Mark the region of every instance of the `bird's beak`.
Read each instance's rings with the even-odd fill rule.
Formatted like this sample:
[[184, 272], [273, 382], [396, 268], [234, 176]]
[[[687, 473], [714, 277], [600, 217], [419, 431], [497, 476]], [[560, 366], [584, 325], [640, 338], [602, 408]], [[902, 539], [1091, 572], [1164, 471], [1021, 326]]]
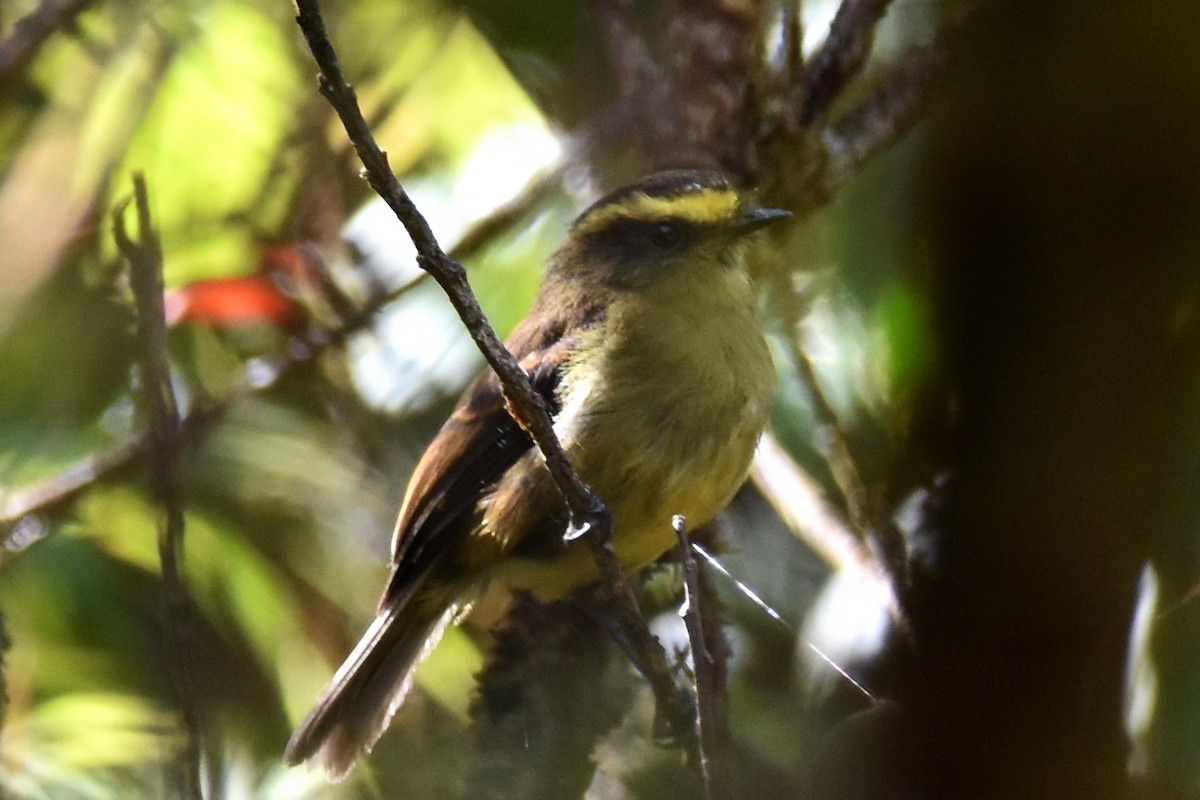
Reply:
[[792, 217], [791, 212], [782, 209], [768, 208], [759, 208], [743, 212], [734, 220], [733, 229], [739, 234], [747, 234], [769, 225]]

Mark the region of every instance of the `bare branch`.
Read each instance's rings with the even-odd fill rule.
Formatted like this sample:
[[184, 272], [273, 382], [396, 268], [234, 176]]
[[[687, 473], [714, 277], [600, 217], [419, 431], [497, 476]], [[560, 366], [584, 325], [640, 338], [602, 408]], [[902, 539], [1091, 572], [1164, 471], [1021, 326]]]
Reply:
[[143, 436], [118, 442], [102, 450], [90, 454], [50, 477], [6, 494], [4, 501], [0, 505], [0, 534], [6, 534], [7, 530], [29, 514], [45, 511], [70, 500], [105, 475], [120, 467], [129, 463], [143, 451], [147, 437]]
[[297, 21], [320, 68], [319, 89], [337, 112], [363, 164], [366, 180], [393, 211], [406, 229], [418, 253], [418, 262], [442, 287], [490, 366], [497, 373], [514, 419], [530, 434], [541, 451], [569, 507], [574, 527], [610, 526], [603, 503], [576, 476], [555, 435], [543, 400], [533, 389], [526, 375], [495, 334], [469, 288], [462, 265], [450, 259], [440, 247], [427, 222], [391, 170], [386, 155], [374, 140], [359, 107], [356, 94], [342, 74], [337, 56], [327, 36], [316, 0], [297, 0]]
[[[675, 680], [673, 668], [662, 645], [649, 629], [623, 576], [610, 537], [589, 536], [601, 573], [601, 579], [598, 586], [607, 611], [619, 630], [619, 640], [649, 685], [656, 701], [654, 728], [655, 738], [682, 747], [694, 760], [698, 760], [698, 739], [695, 728], [695, 698]], [[607, 548], [601, 553], [599, 547]]]
[[851, 567], [866, 569], [873, 566], [871, 555], [856, 532], [827, 499], [818, 483], [800, 468], [771, 433], [767, 432], [760, 438], [751, 469], [751, 480], [779, 515], [783, 522], [819, 556], [835, 569]]
[[790, 349], [793, 361], [811, 398], [817, 418], [827, 434], [824, 438], [827, 444], [827, 459], [835, 480], [845, 499], [853, 527], [861, 533], [871, 528], [869, 495], [850, 448], [848, 438], [836, 411], [828, 401], [811, 360], [803, 349], [792, 338]]
[[152, 225], [145, 182], [140, 172], [133, 175], [139, 235], [136, 242], [129, 237], [124, 224], [125, 203], [114, 211], [113, 232], [118, 248], [131, 265], [131, 282], [137, 313], [137, 339], [140, 353], [142, 413], [148, 417], [151, 490], [164, 515], [159, 525], [158, 543], [163, 585], [166, 656], [187, 736], [175, 777], [179, 794], [187, 800], [201, 800], [200, 775], [200, 725], [191, 667], [193, 661], [191, 605], [181, 572], [184, 530], [183, 492], [178, 468], [181, 440], [181, 420], [171, 384], [166, 348], [161, 245]]
[[908, 585], [908, 559], [907, 544], [876, 495], [869, 490], [859, 471], [845, 430], [835, 410], [829, 402], [810, 359], [793, 337], [789, 337], [791, 355], [802, 380], [810, 394], [817, 417], [824, 429], [827, 448], [826, 459], [846, 503], [853, 527], [864, 541], [876, 547], [892, 582], [894, 593], [898, 599], [902, 597]]
[[69, 28], [80, 15], [94, 0], [44, 0], [36, 8], [17, 20], [10, 35], [0, 42], [0, 89], [17, 77], [32, 60], [38, 51], [55, 32]]
[[671, 520], [680, 544], [680, 557], [684, 575], [685, 605], [683, 616], [691, 647], [697, 706], [696, 725], [698, 736], [699, 766], [707, 800], [731, 800], [735, 797], [730, 766], [731, 738], [728, 713], [727, 664], [729, 649], [720, 625], [720, 615], [711, 583], [702, 572], [690, 545], [684, 516], [677, 515]]
[[843, 0], [834, 17], [827, 37], [808, 65], [801, 121], [806, 126], [827, 111], [847, 84], [855, 77], [869, 56], [874, 36], [875, 27], [887, 9], [890, 0]]
[[[803, 188], [795, 192], [798, 216], [812, 212], [829, 200], [838, 188], [853, 176], [867, 159], [891, 145], [915, 124], [946, 61], [950, 40], [966, 20], [966, 13], [938, 32], [930, 42], [913, 50], [885, 74], [866, 99], [821, 131], [800, 132], [793, 145], [806, 157], [798, 160], [804, 170]], [[796, 341], [789, 339], [790, 355], [809, 391], [818, 418], [826, 433], [828, 463], [847, 504], [852, 524], [863, 540], [874, 546], [892, 582], [894, 595], [902, 608], [908, 585], [908, 556], [906, 540], [862, 479], [836, 412], [828, 402], [808, 356]], [[809, 80], [824, 87], [831, 78], [813, 77], [818, 68], [839, 79], [838, 92], [866, 58], [871, 30], [886, 8], [886, 0], [844, 0], [832, 25], [830, 37], [810, 68]], [[796, 301], [780, 307], [794, 318], [802, 304]], [[845, 51], [827, 52], [839, 40]], [[794, 284], [784, 279], [784, 289], [794, 293]], [[789, 320], [793, 328], [798, 319]]]
[[820, 486], [801, 469], [769, 432], [761, 436], [751, 471], [751, 479], [764, 498], [769, 502], [792, 532], [835, 570], [851, 570], [859, 572], [887, 587], [890, 611], [903, 628], [905, 621], [901, 613], [900, 591], [874, 557], [862, 538], [827, 500]]
[[889, 69], [864, 100], [837, 119], [824, 132], [823, 139], [828, 154], [827, 181], [830, 191], [844, 183], [871, 157], [887, 149], [911, 129], [921, 117], [937, 79], [942, 75], [947, 60], [949, 40], [957, 29], [957, 24], [939, 31], [926, 45], [915, 48]]
[[804, 32], [801, 0], [784, 0], [782, 13], [783, 57], [783, 68], [787, 86], [803, 86], [806, 66], [803, 54], [803, 44]]
[[615, 620], [644, 658], [642, 664], [666, 719], [677, 719], [691, 701], [674, 680], [664, 651], [641, 617], [633, 593], [625, 579], [612, 544], [612, 519], [604, 502], [579, 479], [557, 439], [544, 401], [533, 389], [526, 374], [496, 336], [466, 281], [464, 268], [443, 252], [427, 223], [390, 168], [387, 157], [375, 141], [361, 113], [355, 93], [341, 72], [336, 53], [329, 39], [316, 0], [297, 0], [297, 21], [320, 68], [319, 89], [338, 114], [362, 162], [367, 181], [393, 211], [409, 233], [417, 252], [418, 262], [441, 286], [499, 380], [511, 415], [534, 439], [572, 515], [569, 539], [587, 534]]
[[[882, 74], [865, 98], [833, 121], [823, 120], [820, 125], [812, 125], [813, 119], [800, 119], [806, 96], [804, 87], [785, 86], [776, 103], [768, 106], [772, 115], [759, 130], [760, 159], [776, 164], [776, 171], [764, 173], [764, 197], [791, 210], [799, 221], [828, 204], [843, 185], [853, 178], [867, 160], [890, 147], [916, 125], [946, 67], [952, 45], [972, 13], [974, 5], [940, 28], [927, 44], [911, 49], [893, 65], [879, 69]], [[845, 0], [841, 8], [844, 20], [852, 18], [865, 25], [864, 8], [873, 0]], [[842, 64], [847, 58], [829, 51], [834, 41], [832, 33], [817, 57], [832, 63]], [[805, 79], [812, 84], [815, 59], [806, 66]], [[844, 47], [859, 47], [858, 39], [842, 37]], [[838, 87], [839, 94], [845, 87], [844, 80]], [[882, 5], [872, 7], [882, 14]]]

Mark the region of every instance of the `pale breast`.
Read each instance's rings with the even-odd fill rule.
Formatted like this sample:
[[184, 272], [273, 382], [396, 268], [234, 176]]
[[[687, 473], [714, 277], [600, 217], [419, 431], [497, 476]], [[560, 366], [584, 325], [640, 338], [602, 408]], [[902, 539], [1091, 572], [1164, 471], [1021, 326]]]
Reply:
[[748, 303], [717, 309], [677, 309], [657, 315], [654, 328], [617, 333], [593, 352], [597, 362], [568, 369], [558, 430], [584, 478], [606, 497], [618, 523], [618, 551], [634, 567], [658, 557], [671, 541], [670, 518], [683, 513], [693, 526], [706, 523], [726, 505], [745, 478], [757, 439], [766, 423], [776, 377], [753, 303]]
[[[692, 529], [708, 522], [727, 505], [745, 479], [758, 437], [766, 423], [777, 379], [745, 277], [722, 271], [715, 280], [732, 281], [737, 292], [714, 291], [698, 304], [692, 292], [688, 303], [674, 303], [674, 298], [644, 297], [640, 301], [657, 304], [653, 310], [628, 305], [586, 336], [564, 366], [555, 429], [580, 477], [605, 499], [613, 516], [616, 550], [626, 570], [635, 570], [657, 559], [676, 543], [670, 519], [681, 513]], [[596, 577], [589, 548], [578, 544], [535, 556], [528, 547], [518, 547], [506, 560], [497, 577], [508, 587], [528, 589], [546, 600], [556, 597]]]

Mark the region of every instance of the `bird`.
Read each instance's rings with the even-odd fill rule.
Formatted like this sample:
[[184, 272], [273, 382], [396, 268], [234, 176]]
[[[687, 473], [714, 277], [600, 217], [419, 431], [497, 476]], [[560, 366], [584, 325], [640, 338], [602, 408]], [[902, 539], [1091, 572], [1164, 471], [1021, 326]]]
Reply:
[[[650, 174], [599, 199], [578, 215], [551, 257], [532, 309], [504, 342], [550, 410], [554, 430], [576, 472], [607, 504], [613, 524], [613, 543], [622, 569], [632, 572], [656, 561], [677, 543], [671, 518], [682, 514], [693, 529], [709, 522], [728, 505], [746, 477], [758, 438], [766, 425], [777, 379], [760, 317], [757, 293], [745, 261], [749, 234], [792, 216], [783, 209], [753, 207], [731, 182], [713, 170], [673, 170]], [[374, 619], [285, 747], [285, 763], [320, 762], [331, 780], [341, 780], [381, 736], [408, 693], [415, 666], [485, 590], [525, 591], [540, 601], [553, 601], [598, 579], [588, 543], [571, 540], [568, 510], [533, 440], [510, 415], [497, 377], [488, 370], [470, 385], [416, 466], [406, 490], [392, 538], [391, 570]]]

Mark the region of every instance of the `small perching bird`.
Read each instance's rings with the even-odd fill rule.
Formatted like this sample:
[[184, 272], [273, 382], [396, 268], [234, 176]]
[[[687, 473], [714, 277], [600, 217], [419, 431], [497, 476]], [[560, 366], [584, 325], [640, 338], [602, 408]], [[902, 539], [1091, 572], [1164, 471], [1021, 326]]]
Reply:
[[[744, 208], [739, 194], [720, 176], [708, 171], [659, 172], [606, 196], [581, 213], [551, 260], [534, 307], [506, 343], [552, 411], [555, 431], [577, 473], [608, 503], [614, 526], [614, 544], [623, 568], [633, 571], [654, 561], [675, 545], [672, 516], [682, 514], [693, 528], [707, 523], [727, 505], [745, 478], [758, 437], [766, 423], [776, 380], [743, 250], [747, 234], [790, 216], [785, 210]], [[419, 462], [409, 484], [392, 539], [392, 571], [375, 618], [312, 711], [293, 734], [284, 757], [289, 765], [318, 758], [333, 779], [341, 779], [377, 740], [404, 699], [416, 664], [488, 585], [527, 591], [542, 600], [553, 600], [597, 578], [591, 552], [585, 543], [565, 541], [569, 514], [539, 451], [506, 409], [498, 380], [490, 371], [473, 383]]]

